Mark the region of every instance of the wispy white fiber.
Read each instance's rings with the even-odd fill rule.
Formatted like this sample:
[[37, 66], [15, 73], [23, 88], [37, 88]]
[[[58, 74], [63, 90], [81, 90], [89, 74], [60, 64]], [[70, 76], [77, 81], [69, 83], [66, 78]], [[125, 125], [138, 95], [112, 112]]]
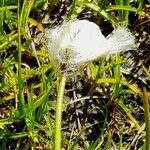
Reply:
[[51, 60], [56, 64], [56, 67], [59, 67], [61, 65], [65, 65], [65, 70], [73, 70], [73, 72], [76, 68], [81, 66], [100, 57], [100, 56], [118, 52], [122, 51], [129, 50], [135, 47], [135, 39], [131, 32], [123, 26], [119, 26], [118, 28], [113, 31], [114, 32], [107, 37], [106, 37], [102, 34], [100, 29], [95, 23], [85, 20], [72, 20], [74, 21], [65, 22], [60, 26], [46, 30], [45, 35], [47, 42], [46, 41], [47, 45], [46, 44], [48, 51], [49, 51]]

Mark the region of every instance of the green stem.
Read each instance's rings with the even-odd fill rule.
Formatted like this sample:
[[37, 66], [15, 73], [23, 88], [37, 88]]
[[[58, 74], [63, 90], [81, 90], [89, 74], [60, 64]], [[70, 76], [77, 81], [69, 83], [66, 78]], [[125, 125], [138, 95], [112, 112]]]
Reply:
[[21, 31], [20, 27], [21, 29], [20, 15], [20, 1], [18, 0], [18, 81], [19, 93], [18, 97], [19, 101], [19, 108], [21, 112], [22, 108], [22, 97], [21, 94], [22, 96], [22, 92], [21, 77]]
[[61, 150], [61, 128], [62, 112], [63, 100], [64, 92], [65, 88], [66, 76], [63, 76], [61, 79], [60, 84], [58, 90], [57, 96], [56, 107], [56, 112], [55, 127], [55, 141], [54, 145], [55, 143], [54, 147], [55, 145], [55, 150]]
[[145, 117], [146, 129], [146, 141], [145, 150], [149, 150], [150, 146], [150, 116], [149, 105], [150, 107], [148, 95], [147, 91], [145, 87], [143, 87], [143, 98], [144, 112]]

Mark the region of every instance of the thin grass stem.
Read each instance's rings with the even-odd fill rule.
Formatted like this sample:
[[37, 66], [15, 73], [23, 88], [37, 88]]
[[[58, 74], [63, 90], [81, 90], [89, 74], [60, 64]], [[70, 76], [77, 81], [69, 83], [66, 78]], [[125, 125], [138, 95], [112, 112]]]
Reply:
[[19, 105], [17, 106], [19, 109], [20, 114], [22, 115], [24, 111], [24, 107], [25, 109], [24, 105], [25, 105], [23, 94], [24, 94], [23, 91], [23, 83], [22, 76], [21, 61], [21, 56], [22, 58], [21, 50], [21, 46], [22, 48], [21, 43], [21, 30], [22, 26], [23, 16], [24, 6], [20, 11], [21, 6], [20, 8], [20, 1], [18, 0], [18, 4], [17, 17], [18, 33], [18, 87], [19, 91], [18, 96], [18, 103]]
[[17, 15], [18, 19], [17, 22], [18, 20], [18, 80], [19, 94], [18, 96], [19, 100], [19, 104], [21, 105], [22, 104], [21, 100], [22, 98], [21, 94], [22, 96], [22, 92], [21, 77], [21, 31], [20, 27], [21, 29], [20, 16], [20, 1], [18, 0], [18, 17]]
[[146, 129], [146, 139], [145, 150], [149, 150], [150, 146], [150, 115], [149, 106], [150, 106], [149, 102], [148, 95], [147, 91], [145, 87], [143, 87], [143, 98], [144, 112], [145, 117]]

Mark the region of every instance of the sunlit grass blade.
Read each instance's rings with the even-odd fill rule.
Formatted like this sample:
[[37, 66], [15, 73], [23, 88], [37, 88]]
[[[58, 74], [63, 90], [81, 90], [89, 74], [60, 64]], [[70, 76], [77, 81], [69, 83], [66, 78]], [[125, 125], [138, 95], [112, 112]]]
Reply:
[[138, 9], [141, 10], [143, 8], [144, 0], [138, 0]]
[[7, 70], [9, 74], [9, 82], [11, 85], [10, 89], [12, 87], [14, 91], [14, 95], [13, 93], [15, 100], [15, 107], [17, 111], [18, 107], [18, 101], [19, 103], [18, 96], [18, 90], [17, 92], [18, 86], [18, 77], [12, 69], [12, 68], [11, 64], [10, 66], [8, 66]]
[[17, 6], [16, 5], [12, 5], [10, 6], [6, 6], [0, 7], [0, 11], [4, 11], [9, 10], [17, 9]]
[[113, 131], [109, 130], [108, 133], [107, 140], [105, 145], [103, 149], [104, 150], [108, 150], [110, 147], [112, 137], [112, 133], [111, 132]]
[[51, 92], [52, 88], [52, 86], [51, 86], [45, 91], [43, 91], [45, 92], [41, 94], [35, 101], [29, 109], [28, 111], [30, 112], [34, 110], [43, 103], [48, 100], [48, 97]]
[[16, 33], [14, 34], [9, 36], [8, 34], [8, 39], [0, 45], [0, 51], [3, 51], [6, 47], [8, 44], [12, 44], [10, 43], [15, 40], [18, 36], [18, 33]]
[[98, 72], [98, 70], [93, 63], [90, 63], [89, 66], [92, 78], [94, 79], [92, 80], [95, 80], [97, 76]]
[[117, 19], [112, 15], [108, 13], [104, 10], [102, 9], [98, 6], [93, 3], [85, 3], [85, 6], [90, 9], [96, 12], [102, 16], [106, 19], [112, 22], [112, 23], [115, 27], [118, 23]]
[[22, 79], [21, 64], [21, 30], [22, 22], [22, 18], [20, 14], [20, 1], [18, 0], [18, 7], [17, 14], [19, 15], [17, 15], [18, 31], [18, 87], [19, 91], [18, 96], [18, 104], [19, 102], [18, 106], [20, 107], [18, 107], [20, 114], [23, 114], [24, 112], [24, 107], [25, 103], [23, 97], [23, 86], [22, 82], [23, 84]]
[[150, 99], [148, 97], [148, 93], [145, 87], [143, 87], [143, 98], [144, 112], [146, 127], [146, 139], [145, 150], [148, 150], [150, 147]]
[[[122, 22], [126, 23], [125, 24], [123, 24], [127, 26], [129, 22], [128, 19], [129, 11], [127, 10], [118, 10], [118, 15], [117, 16], [119, 17], [119, 21]], [[120, 0], [115, 0], [115, 6], [119, 6], [118, 5], [123, 7], [126, 6], [130, 6], [130, 0], [124, 0], [126, 1]]]
[[[141, 95], [141, 93], [139, 89], [135, 86], [131, 84], [124, 80], [120, 80], [120, 83], [124, 85], [125, 86], [126, 86], [130, 89], [134, 91], [136, 93], [140, 95]], [[98, 79], [96, 82], [97, 84], [106, 83], [110, 83], [115, 84], [116, 83], [116, 79], [114, 78], [100, 78], [102, 79]]]
[[[124, 11], [123, 10], [119, 10], [118, 13], [117, 17], [118, 16], [119, 17], [119, 21], [124, 21]], [[115, 0], [115, 5], [119, 5], [123, 6], [124, 5], [124, 1], [122, 0]]]
[[6, 118], [4, 119], [0, 119], [0, 126], [7, 125], [13, 123], [15, 121], [11, 118]]
[[12, 133], [7, 133], [9, 132], [5, 133], [6, 134], [2, 136], [12, 139], [16, 139], [24, 137], [27, 137], [28, 135], [28, 133], [26, 132]]
[[[0, 34], [3, 34], [4, 33], [3, 26], [4, 18], [4, 14], [5, 10], [3, 10], [2, 12], [1, 10], [0, 21]], [[3, 7], [4, 5], [4, 0], [1, 0], [0, 3], [0, 7]]]
[[31, 18], [27, 18], [29, 19], [27, 21], [38, 28], [39, 31], [43, 31], [44, 29], [42, 25], [42, 24]]
[[99, 1], [98, 4], [101, 8], [105, 9], [109, 3], [109, 0], [102, 0], [104, 1]]
[[[125, 25], [128, 26], [129, 24], [129, 11], [124, 11], [124, 17]], [[125, 3], [126, 6], [129, 6], [130, 4], [130, 0], [126, 0]]]
[[150, 18], [150, 15], [142, 10], [138, 10], [137, 8], [129, 6], [125, 6], [115, 5], [110, 5], [112, 6], [108, 6], [106, 10], [106, 12], [118, 10], [124, 10], [132, 12], [134, 12], [139, 15], [141, 16], [145, 16], [149, 18]]
[[138, 130], [140, 127], [139, 123], [137, 121], [132, 115], [132, 114], [130, 110], [121, 100], [117, 99], [116, 102], [124, 111], [130, 119], [135, 125]]
[[[116, 80], [116, 82], [114, 86], [114, 93], [113, 94], [115, 98], [118, 98], [119, 94], [120, 96], [120, 92], [122, 89], [122, 84], [120, 82], [121, 78], [120, 80], [121, 76], [120, 78], [120, 65], [118, 64], [119, 65], [114, 65], [113, 69], [114, 77]], [[120, 54], [117, 54], [116, 57], [116, 62], [119, 62], [120, 60]], [[112, 62], [114, 61], [113, 59]]]

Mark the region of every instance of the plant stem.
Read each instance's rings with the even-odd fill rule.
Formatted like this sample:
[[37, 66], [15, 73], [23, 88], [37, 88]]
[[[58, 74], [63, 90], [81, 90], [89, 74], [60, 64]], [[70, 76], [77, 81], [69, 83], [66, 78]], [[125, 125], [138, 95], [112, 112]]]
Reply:
[[[18, 13], [17, 11], [18, 15], [17, 18], [18, 16], [18, 84], [19, 92], [18, 96], [19, 102], [19, 110], [21, 114], [23, 107], [22, 92], [22, 86], [21, 71], [21, 27], [20, 12], [20, 1], [18, 0]], [[16, 109], [18, 106], [17, 104]]]
[[149, 104], [150, 106], [149, 102], [148, 95], [147, 91], [145, 87], [143, 87], [143, 99], [144, 113], [145, 117], [146, 129], [146, 141], [145, 150], [149, 150], [150, 146], [150, 117]]
[[62, 112], [63, 100], [64, 92], [65, 88], [66, 76], [62, 76], [60, 82], [57, 95], [56, 108], [56, 112], [55, 127], [55, 139], [54, 143], [55, 142], [54, 144], [55, 150], [61, 150], [61, 128]]

